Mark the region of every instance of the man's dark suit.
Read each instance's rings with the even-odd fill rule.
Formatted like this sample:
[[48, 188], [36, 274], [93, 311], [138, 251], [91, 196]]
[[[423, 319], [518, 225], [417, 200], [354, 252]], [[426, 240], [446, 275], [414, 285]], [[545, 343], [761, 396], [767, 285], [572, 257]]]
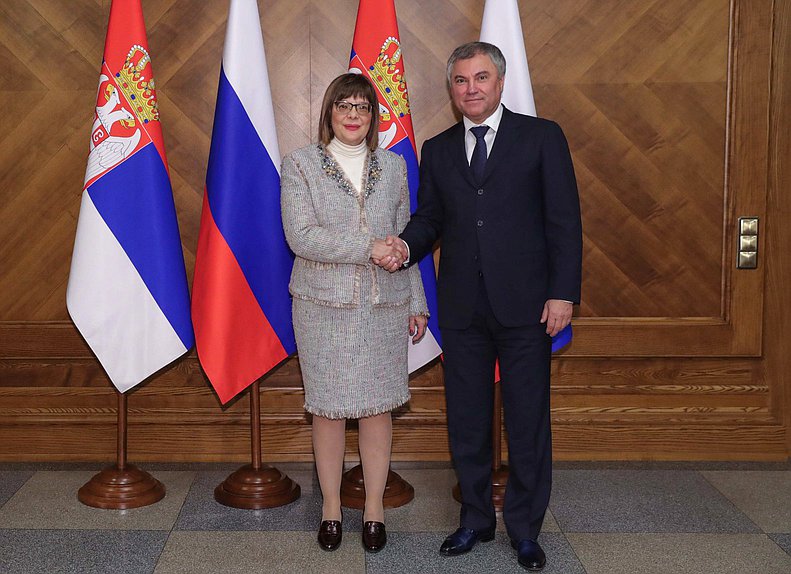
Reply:
[[565, 137], [556, 123], [504, 110], [482, 181], [475, 181], [465, 150], [463, 122], [426, 141], [422, 149], [418, 208], [401, 236], [410, 248], [411, 262], [419, 261], [441, 237], [438, 289], [439, 320], [445, 356], [445, 379], [450, 443], [463, 497], [461, 525], [478, 531], [493, 527], [496, 519], [491, 501], [491, 427], [494, 361], [499, 358], [506, 427], [508, 431], [510, 476], [505, 500], [504, 517], [511, 539], [537, 538], [549, 498], [551, 479], [551, 448], [549, 406], [549, 370], [551, 341], [539, 319], [548, 298], [579, 302], [581, 275], [581, 227], [578, 196], [572, 163]]

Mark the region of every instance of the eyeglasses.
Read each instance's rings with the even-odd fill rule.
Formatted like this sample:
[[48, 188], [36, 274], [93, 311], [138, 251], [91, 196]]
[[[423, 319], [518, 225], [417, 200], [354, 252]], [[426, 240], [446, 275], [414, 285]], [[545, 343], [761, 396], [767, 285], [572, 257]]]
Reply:
[[359, 115], [368, 115], [372, 112], [372, 107], [370, 103], [353, 103], [345, 101], [335, 101], [334, 104], [335, 109], [340, 113], [347, 115], [351, 112], [352, 109], [355, 109]]

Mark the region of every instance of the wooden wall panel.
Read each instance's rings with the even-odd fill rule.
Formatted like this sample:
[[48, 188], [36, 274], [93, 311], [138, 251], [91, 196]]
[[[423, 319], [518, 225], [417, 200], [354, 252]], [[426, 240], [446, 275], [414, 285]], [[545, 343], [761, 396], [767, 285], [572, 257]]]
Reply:
[[[568, 136], [580, 186], [584, 225], [583, 301], [575, 323], [575, 342], [553, 361], [553, 413], [556, 458], [611, 459], [780, 459], [788, 456], [791, 433], [791, 381], [783, 347], [789, 318], [783, 303], [789, 276], [788, 234], [779, 223], [790, 209], [782, 192], [789, 185], [788, 93], [788, 0], [648, 0], [558, 1], [520, 0], [520, 9], [539, 115], [559, 121]], [[110, 459], [114, 448], [115, 399], [105, 375], [68, 319], [64, 300], [109, 0], [10, 0], [0, 5], [0, 132], [0, 440], [0, 460]], [[188, 276], [192, 275], [228, 1], [143, 0]], [[356, 0], [259, 0], [281, 155], [314, 140], [321, 97], [328, 82], [346, 68], [357, 7]], [[221, 409], [192, 353], [130, 394], [130, 456], [138, 460], [244, 460], [247, 456], [247, 395]], [[477, 38], [484, 2], [477, 0], [396, 0], [417, 145], [456, 120], [445, 88], [444, 65], [453, 46]], [[264, 455], [273, 460], [310, 460], [309, 420], [301, 408], [301, 382], [297, 359], [291, 359], [263, 382]], [[441, 366], [434, 364], [412, 378], [413, 401], [396, 415], [394, 459], [447, 460]], [[735, 271], [735, 217], [761, 216], [761, 267], [755, 271]], [[348, 449], [354, 457], [353, 424]]]

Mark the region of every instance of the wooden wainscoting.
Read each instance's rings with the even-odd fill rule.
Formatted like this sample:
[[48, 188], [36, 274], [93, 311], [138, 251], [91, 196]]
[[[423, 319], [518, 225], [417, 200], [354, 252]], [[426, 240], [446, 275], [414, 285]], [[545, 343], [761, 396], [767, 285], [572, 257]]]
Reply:
[[[580, 187], [584, 228], [583, 302], [577, 312], [574, 343], [553, 359], [553, 417], [556, 459], [787, 459], [791, 445], [791, 363], [788, 357], [791, 217], [791, 77], [789, 0], [602, 0], [595, 2], [522, 0], [520, 8], [539, 115], [559, 121], [568, 138]], [[106, 377], [67, 317], [65, 294], [109, 1], [11, 0], [0, 8], [0, 192], [0, 460], [111, 460], [115, 449], [115, 397]], [[228, 2], [143, 0], [188, 275], [192, 274]], [[356, 0], [259, 0], [282, 154], [312, 141], [324, 86], [346, 68], [357, 6]], [[243, 461], [249, 458], [248, 394], [222, 408], [207, 384], [193, 352], [129, 394], [129, 457], [135, 461]], [[483, 5], [479, 0], [397, 0], [399, 24], [418, 145], [455, 121], [444, 84], [444, 61], [454, 46], [477, 38]], [[298, 360], [291, 358], [262, 382], [263, 454], [267, 460], [311, 460], [309, 421], [303, 410]], [[395, 415], [393, 458], [399, 460], [448, 460], [441, 365], [432, 365], [412, 377], [412, 401]], [[736, 270], [736, 221], [743, 216], [760, 217], [759, 264], [756, 270]], [[350, 458], [355, 456], [355, 440], [348, 441]]]

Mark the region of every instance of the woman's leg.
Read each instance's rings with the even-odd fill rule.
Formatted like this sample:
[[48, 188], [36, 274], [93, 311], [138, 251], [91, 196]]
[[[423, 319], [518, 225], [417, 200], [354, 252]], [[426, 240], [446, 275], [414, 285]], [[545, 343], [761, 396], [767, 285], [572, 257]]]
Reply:
[[371, 521], [384, 522], [383, 498], [390, 462], [392, 435], [392, 425], [391, 412], [359, 419], [359, 447], [362, 463], [366, 494], [366, 499], [363, 517], [363, 521]]
[[341, 520], [340, 488], [341, 484], [345, 446], [345, 419], [329, 419], [314, 415], [312, 425], [312, 434], [314, 454], [318, 476], [323, 498], [322, 515], [322, 520]]

